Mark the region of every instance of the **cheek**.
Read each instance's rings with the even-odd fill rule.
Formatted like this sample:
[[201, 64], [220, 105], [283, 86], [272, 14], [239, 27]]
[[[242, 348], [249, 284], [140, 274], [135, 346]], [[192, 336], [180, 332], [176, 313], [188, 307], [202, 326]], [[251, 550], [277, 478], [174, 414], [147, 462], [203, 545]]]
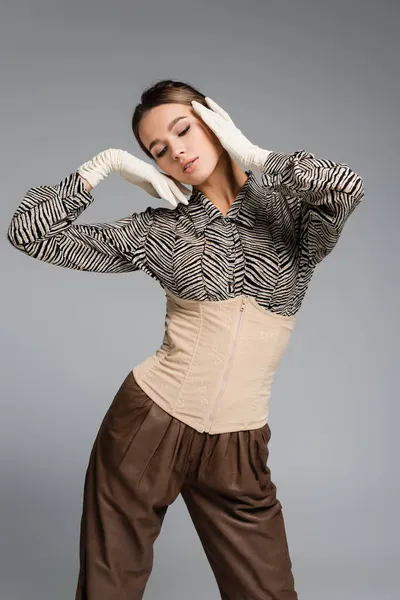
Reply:
[[208, 147], [209, 151], [212, 148], [217, 150], [220, 145], [219, 140], [212, 130], [204, 123], [201, 123], [198, 129], [197, 136], [197, 143], [202, 145], [204, 147]]

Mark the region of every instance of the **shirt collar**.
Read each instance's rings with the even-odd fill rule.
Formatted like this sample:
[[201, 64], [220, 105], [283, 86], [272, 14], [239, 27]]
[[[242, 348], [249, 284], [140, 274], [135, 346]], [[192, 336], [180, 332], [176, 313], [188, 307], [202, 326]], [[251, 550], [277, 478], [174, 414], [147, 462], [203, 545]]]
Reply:
[[[245, 170], [248, 178], [240, 189], [225, 218], [231, 220], [239, 222], [247, 227], [252, 228], [255, 221], [262, 191], [262, 187], [252, 170]], [[223, 217], [221, 211], [201, 192], [197, 188], [193, 188], [187, 208], [189, 215], [192, 220], [197, 233], [202, 233], [209, 224], [216, 219]]]

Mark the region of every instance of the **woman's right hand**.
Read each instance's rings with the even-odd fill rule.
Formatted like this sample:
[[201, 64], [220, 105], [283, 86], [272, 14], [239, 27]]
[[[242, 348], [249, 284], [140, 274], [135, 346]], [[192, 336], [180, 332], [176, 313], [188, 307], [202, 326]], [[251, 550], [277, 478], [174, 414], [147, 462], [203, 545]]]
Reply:
[[175, 208], [179, 202], [187, 205], [188, 203], [186, 196], [190, 196], [191, 192], [183, 184], [171, 177], [159, 171], [153, 166], [123, 150], [117, 149], [107, 149], [94, 157], [79, 167], [78, 172], [84, 180], [94, 187], [112, 172], [116, 172], [129, 182], [139, 186], [152, 196], [158, 198], [164, 198]]

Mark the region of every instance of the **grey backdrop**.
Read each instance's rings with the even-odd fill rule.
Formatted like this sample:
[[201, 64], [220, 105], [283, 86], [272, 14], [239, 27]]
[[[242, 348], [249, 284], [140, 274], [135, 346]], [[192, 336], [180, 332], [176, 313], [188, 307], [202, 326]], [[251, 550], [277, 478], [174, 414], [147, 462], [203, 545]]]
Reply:
[[[109, 147], [120, 147], [144, 158], [130, 131], [130, 117], [143, 89], [159, 78], [175, 78], [192, 83], [227, 109], [237, 125], [253, 141], [264, 148], [290, 152], [305, 148], [318, 156], [348, 163], [365, 178], [366, 196], [347, 224], [335, 251], [318, 266], [300, 312], [291, 345], [280, 366], [272, 393], [270, 419], [272, 434], [269, 463], [283, 508], [298, 593], [301, 600], [393, 600], [398, 597], [399, 537], [398, 389], [399, 223], [399, 9], [396, 1], [227, 1], [170, 2], [2, 0], [0, 20], [1, 92], [1, 262], [2, 274], [0, 468], [0, 600], [70, 600], [74, 597], [78, 565], [78, 541], [83, 479], [94, 437], [116, 390], [130, 369], [161, 344], [164, 321], [164, 295], [159, 285], [144, 274], [110, 275], [76, 272], [39, 262], [16, 251], [4, 237], [12, 214], [29, 186], [56, 183], [93, 155]], [[145, 599], [218, 599], [217, 586], [183, 502], [180, 497], [169, 510], [155, 549], [154, 569], [145, 594]], [[144, 207], [164, 204], [113, 175], [94, 190], [96, 201], [78, 220], [89, 222], [118, 219]]]

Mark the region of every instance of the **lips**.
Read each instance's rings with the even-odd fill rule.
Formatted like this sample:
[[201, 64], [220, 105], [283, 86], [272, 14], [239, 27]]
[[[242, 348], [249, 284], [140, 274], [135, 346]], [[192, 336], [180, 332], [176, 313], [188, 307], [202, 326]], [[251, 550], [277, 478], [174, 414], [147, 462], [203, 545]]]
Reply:
[[182, 164], [182, 171], [185, 172], [186, 172], [185, 170], [185, 166], [189, 163], [194, 161], [199, 157], [194, 157], [186, 161]]

